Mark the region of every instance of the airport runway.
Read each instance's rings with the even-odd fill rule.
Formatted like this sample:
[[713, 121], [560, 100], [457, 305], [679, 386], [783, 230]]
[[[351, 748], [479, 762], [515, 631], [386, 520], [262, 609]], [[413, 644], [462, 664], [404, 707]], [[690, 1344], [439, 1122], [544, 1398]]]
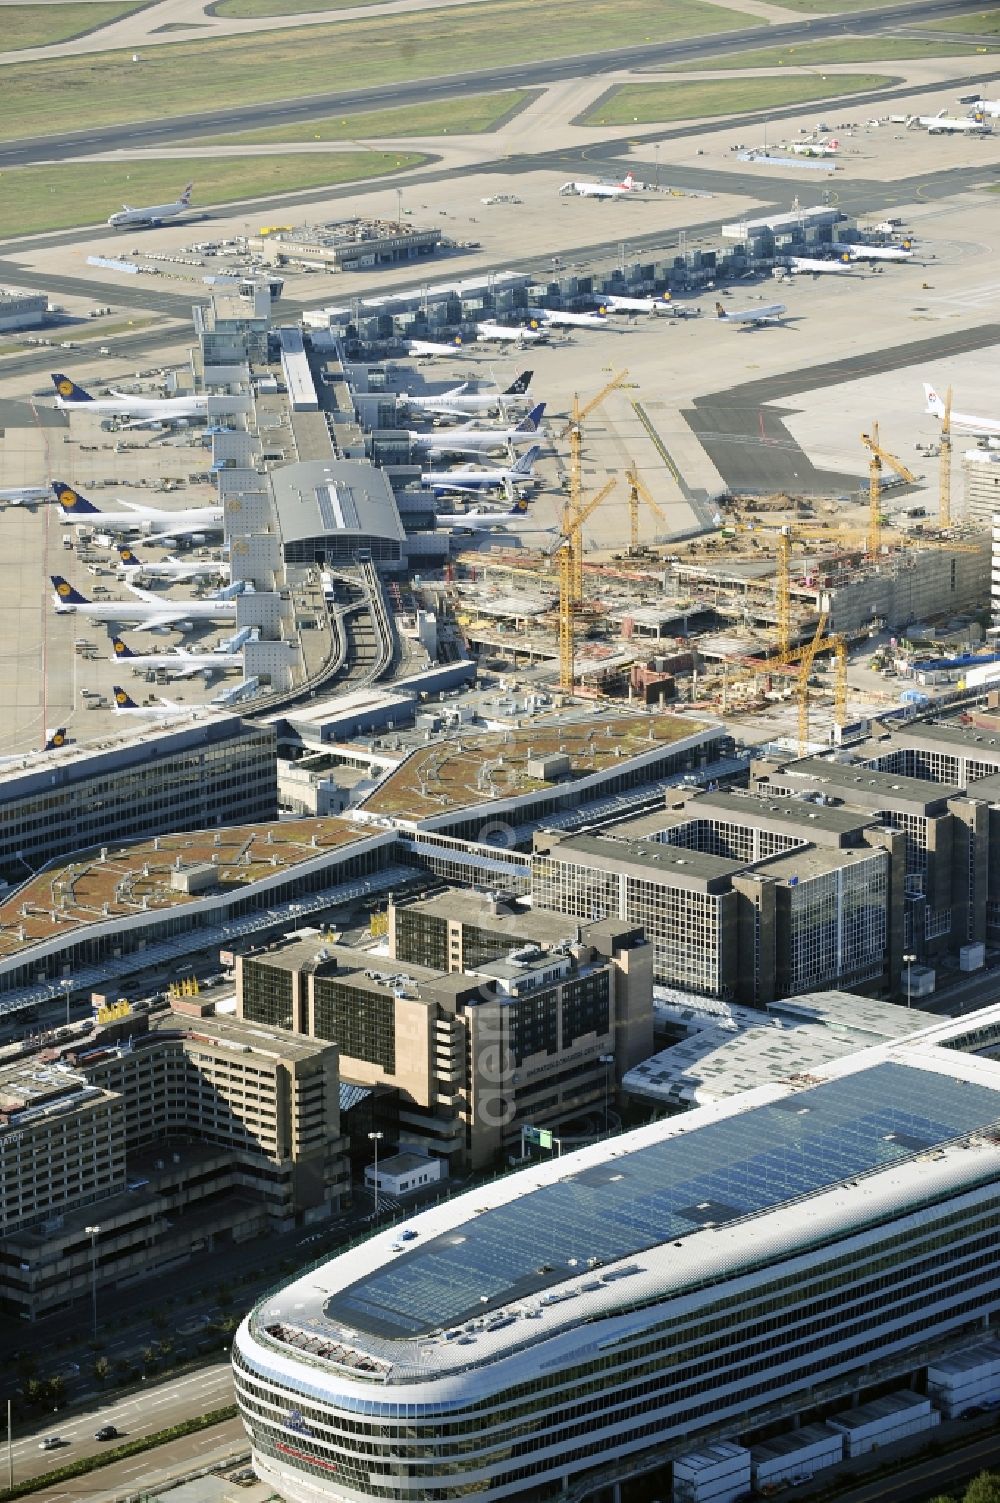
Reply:
[[[296, 100], [256, 101], [244, 105], [165, 120], [128, 123], [11, 141], [0, 147], [0, 168], [88, 155], [95, 152], [132, 149], [211, 132], [296, 122], [331, 113], [420, 103], [444, 97], [459, 97], [501, 87], [524, 87], [663, 62], [695, 61], [718, 54], [768, 46], [785, 46], [847, 34], [866, 35], [928, 19], [973, 11], [981, 7], [981, 0], [940, 0], [932, 7], [911, 1], [866, 15], [859, 12], [816, 17], [766, 28], [751, 28], [710, 36], [650, 43], [561, 58], [486, 69], [472, 73], [319, 94]], [[889, 91], [866, 96], [852, 96], [853, 105], [893, 94]], [[666, 132], [660, 139], [668, 139], [683, 132]], [[748, 122], [760, 118], [758, 112], [747, 117]], [[783, 112], [775, 110], [772, 118], [781, 118]]]
[[[1000, 344], [1000, 324], [990, 323], [863, 354], [851, 359], [766, 377], [697, 399], [681, 414], [728, 485], [733, 491], [772, 492], [857, 493], [859, 477], [816, 469], [786, 427], [779, 409], [766, 405], [806, 391], [825, 388]], [[767, 327], [736, 336], [742, 339], [776, 339], [797, 337], [794, 327]]]

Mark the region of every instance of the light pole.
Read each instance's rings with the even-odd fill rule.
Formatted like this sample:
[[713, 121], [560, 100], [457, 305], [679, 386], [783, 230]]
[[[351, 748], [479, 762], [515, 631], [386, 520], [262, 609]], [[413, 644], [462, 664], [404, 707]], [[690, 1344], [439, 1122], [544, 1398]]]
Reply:
[[614, 1061], [614, 1056], [610, 1054], [603, 1054], [599, 1057], [599, 1061], [604, 1067], [604, 1126], [605, 1136], [609, 1136], [609, 1080], [610, 1068]]
[[384, 1134], [380, 1131], [368, 1132], [368, 1139], [374, 1143], [374, 1220], [377, 1221], [379, 1210], [378, 1151], [378, 1143], [383, 1140]]
[[911, 967], [917, 958], [915, 954], [911, 953], [905, 953], [902, 958], [906, 966], [906, 991], [907, 1007], [910, 1008], [912, 995], [911, 988]]
[[85, 1231], [91, 1238], [92, 1247], [91, 1280], [93, 1339], [96, 1344], [98, 1331], [97, 1322], [97, 1239], [101, 1229], [97, 1226], [86, 1226]]
[[655, 188], [658, 189], [660, 184], [660, 142], [655, 142], [654, 147], [655, 175]]

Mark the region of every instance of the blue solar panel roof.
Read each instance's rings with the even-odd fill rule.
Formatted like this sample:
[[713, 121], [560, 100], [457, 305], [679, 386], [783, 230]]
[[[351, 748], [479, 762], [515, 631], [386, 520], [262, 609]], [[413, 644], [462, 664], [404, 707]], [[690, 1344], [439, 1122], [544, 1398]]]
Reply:
[[837, 1184], [908, 1159], [928, 1148], [993, 1124], [1000, 1118], [1000, 1095], [990, 1088], [910, 1066], [886, 1062], [608, 1160], [544, 1186], [415, 1247], [337, 1293], [323, 1307], [329, 1319], [375, 1335], [403, 1339], [457, 1324], [507, 1301], [539, 1294], [594, 1265], [619, 1260], [714, 1225], [758, 1215]]

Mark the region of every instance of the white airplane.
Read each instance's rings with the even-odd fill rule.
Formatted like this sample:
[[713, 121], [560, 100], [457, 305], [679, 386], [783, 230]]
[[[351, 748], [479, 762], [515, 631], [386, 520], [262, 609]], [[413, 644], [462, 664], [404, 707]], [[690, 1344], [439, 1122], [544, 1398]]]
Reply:
[[794, 272], [803, 272], [816, 274], [833, 274], [840, 275], [849, 274], [850, 268], [848, 263], [842, 260], [829, 260], [792, 256], [788, 260], [788, 267]]
[[578, 181], [570, 181], [560, 187], [559, 192], [561, 196], [575, 196], [605, 200], [618, 199], [628, 196], [636, 191], [633, 174], [629, 172], [620, 182], [612, 184]]
[[[1000, 435], [1000, 420], [996, 419], [984, 418], [952, 411], [950, 420], [953, 427], [961, 428], [977, 434], [992, 435]], [[932, 386], [924, 383], [927, 414], [943, 419], [945, 411], [945, 403]]]
[[414, 339], [407, 341], [407, 350], [410, 355], [420, 358], [434, 359], [439, 358], [455, 358], [464, 354], [461, 337], [457, 335], [450, 344], [445, 344], [419, 340]]
[[821, 142], [794, 142], [787, 148], [794, 154], [814, 158], [819, 158], [835, 156], [839, 153], [839, 142], [836, 138]]
[[187, 678], [199, 673], [209, 675], [215, 672], [243, 671], [244, 661], [242, 652], [223, 648], [212, 652], [194, 653], [179, 647], [170, 652], [158, 653], [134, 653], [119, 635], [112, 638], [112, 661], [127, 662], [135, 668], [149, 667], [166, 669], [171, 677]]
[[182, 536], [198, 540], [207, 532], [220, 531], [223, 523], [223, 509], [220, 505], [172, 511], [147, 506], [141, 503], [125, 502], [126, 511], [103, 511], [66, 483], [54, 481], [52, 487], [61, 509], [63, 521], [73, 525], [83, 525], [112, 532], [141, 532], [148, 534], [150, 541], [163, 543]]
[[109, 398], [94, 398], [83, 388], [62, 373], [53, 373], [51, 377], [56, 393], [56, 408], [63, 411], [84, 411], [96, 415], [103, 414], [136, 419], [125, 426], [143, 426], [159, 422], [178, 422], [206, 418], [209, 398], [205, 393], [172, 398], [147, 398], [113, 390]]
[[498, 412], [504, 414], [508, 407], [521, 406], [527, 399], [527, 393], [534, 371], [522, 371], [504, 392], [469, 392], [467, 383], [440, 394], [413, 396], [408, 393], [400, 393], [396, 399], [407, 408], [417, 413], [429, 413], [449, 416], [460, 416]]
[[608, 311], [618, 312], [658, 314], [668, 310], [670, 301], [669, 294], [664, 293], [658, 298], [643, 298], [614, 295], [608, 295], [604, 300], [604, 305]]
[[158, 719], [164, 719], [190, 715], [199, 707], [189, 706], [160, 697], [156, 705], [139, 706], [121, 685], [112, 685], [113, 694], [112, 705], [115, 714], [123, 716], [139, 716]]
[[558, 310], [540, 309], [533, 311], [533, 317], [552, 327], [569, 327], [602, 328], [610, 327], [609, 322], [605, 315], [605, 308], [603, 303], [598, 310], [581, 313], [575, 313]]
[[469, 533], [556, 533], [558, 529], [552, 526], [545, 526], [527, 521], [527, 503], [520, 499], [506, 513], [474, 511], [456, 514], [435, 514], [435, 524], [438, 529], [460, 534]]
[[[46, 752], [58, 749], [67, 744], [67, 731], [65, 726], [46, 731], [46, 738], [42, 751]], [[23, 763], [27, 757], [38, 754], [33, 751], [25, 751], [20, 754], [0, 757], [0, 768], [3, 768]]]
[[116, 229], [145, 226], [154, 227], [166, 219], [175, 217], [189, 209], [193, 183], [189, 183], [184, 189], [178, 199], [172, 203], [139, 208], [124, 204], [122, 210], [111, 215], [106, 222], [109, 226]]
[[428, 433], [409, 432], [411, 448], [430, 455], [453, 453], [488, 453], [531, 442], [536, 438], [546, 403], [539, 403], [518, 424], [502, 428], [475, 428], [472, 424]]
[[832, 248], [847, 255], [849, 262], [870, 261], [905, 262], [912, 259], [913, 251], [903, 246], [877, 246], [863, 245], [847, 242], [832, 242]]
[[29, 505], [51, 499], [51, 488], [47, 486], [32, 487], [28, 486], [0, 489], [0, 505], [18, 506]]
[[119, 559], [119, 573], [127, 574], [136, 579], [144, 577], [180, 580], [203, 578], [230, 578], [230, 561], [220, 558], [205, 559], [188, 563], [172, 557], [165, 560], [153, 562], [142, 560], [128, 545], [120, 545], [118, 549]]
[[136, 587], [128, 586], [136, 600], [91, 602], [60, 575], [51, 576], [56, 611], [60, 614], [78, 614], [98, 620], [134, 623], [139, 630], [155, 630], [166, 628], [189, 630], [195, 621], [236, 621], [236, 599], [199, 601], [187, 600], [177, 602], [163, 601]]
[[506, 468], [482, 469], [471, 467], [457, 467], [450, 470], [425, 472], [421, 477], [421, 485], [437, 492], [465, 492], [474, 493], [484, 490], [504, 490], [512, 499], [515, 487], [532, 482], [534, 464], [541, 452], [540, 446], [535, 445]]
[[929, 117], [918, 117], [917, 124], [926, 128], [928, 134], [967, 134], [971, 133], [984, 134], [991, 134], [990, 127], [985, 124], [982, 115], [963, 117], [949, 117], [944, 109], [936, 115]]
[[527, 343], [536, 343], [544, 341], [545, 335], [535, 327], [503, 325], [494, 321], [487, 320], [477, 324], [477, 342], [487, 342], [510, 343], [522, 346]]
[[782, 304], [765, 305], [757, 309], [728, 310], [719, 302], [715, 303], [717, 319], [746, 327], [754, 328], [780, 321], [786, 310], [786, 306]]
[[979, 99], [972, 107], [975, 112], [975, 114], [993, 119], [1000, 117], [1000, 100], [989, 100]]

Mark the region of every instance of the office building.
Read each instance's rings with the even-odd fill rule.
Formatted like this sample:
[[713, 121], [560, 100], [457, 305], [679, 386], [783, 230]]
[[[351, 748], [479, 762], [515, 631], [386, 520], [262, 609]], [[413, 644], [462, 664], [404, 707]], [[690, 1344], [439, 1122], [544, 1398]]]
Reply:
[[87, 1291], [92, 1278], [103, 1291], [250, 1237], [327, 1219], [344, 1205], [351, 1186], [345, 1144], [340, 1136], [337, 1050], [334, 1046], [209, 1015], [211, 1010], [191, 1002], [148, 1029], [148, 1015], [136, 1014], [62, 1051], [58, 1063], [42, 1063], [35, 1054], [5, 1068], [0, 1090], [0, 1307], [30, 1320], [55, 1311]]
[[0, 289], [0, 332], [43, 326], [48, 321], [49, 303], [47, 294]]
[[455, 1169], [482, 1169], [519, 1148], [523, 1124], [554, 1127], [606, 1108], [619, 1074], [652, 1050], [652, 951], [636, 927], [607, 922], [585, 926], [569, 937], [564, 924], [551, 924], [548, 942], [529, 941], [450, 970], [435, 955], [430, 964], [374, 957], [368, 953], [312, 940], [294, 940], [260, 954], [237, 957], [237, 1008], [242, 1019], [337, 1043], [342, 1077], [356, 1086], [393, 1090], [397, 1101], [399, 1146], [444, 1159]]
[[[966, 1019], [945, 1037], [881, 1046], [823, 1068], [801, 1082], [778, 1082], [555, 1159], [447, 1201], [341, 1255], [261, 1301], [236, 1334], [233, 1351], [237, 1399], [261, 1478], [289, 1503], [357, 1503], [370, 1499], [554, 1499], [569, 1503], [723, 1441], [754, 1445], [830, 1412], [907, 1386], [929, 1364], [977, 1341], [1000, 1312], [1000, 1252], [993, 1225], [1000, 1158], [1000, 1066], [974, 1052], [979, 1046]], [[875, 1428], [897, 1426], [896, 1406], [871, 1417]]]

